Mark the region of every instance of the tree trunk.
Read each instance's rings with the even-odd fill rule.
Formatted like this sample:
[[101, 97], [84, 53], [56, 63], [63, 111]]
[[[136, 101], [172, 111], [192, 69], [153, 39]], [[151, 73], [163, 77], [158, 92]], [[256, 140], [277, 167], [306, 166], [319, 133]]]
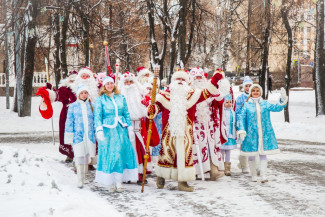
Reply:
[[227, 20], [227, 24], [226, 35], [224, 45], [222, 57], [222, 69], [226, 71], [226, 67], [228, 63], [229, 59], [229, 55], [228, 53], [229, 49], [231, 46], [232, 25], [233, 23], [234, 3], [234, 1], [229, 1], [229, 12], [228, 16], [229, 16]]
[[66, 43], [68, 28], [69, 22], [68, 24], [70, 14], [71, 4], [72, 0], [69, 0], [65, 11], [65, 16], [62, 24], [61, 35], [60, 49], [61, 53], [61, 69], [63, 73], [63, 78], [67, 77], [68, 75], [67, 60]]
[[26, 35], [27, 37], [26, 46], [24, 54], [25, 60], [24, 66], [24, 70], [22, 86], [22, 103], [20, 104], [20, 108], [18, 112], [19, 117], [30, 116], [31, 114], [31, 103], [33, 88], [33, 75], [35, 58], [35, 49], [37, 41], [36, 31], [35, 28], [36, 18], [38, 14], [38, 8], [39, 0], [31, 0], [29, 4], [27, 14], [25, 18], [27, 21]]
[[253, 0], [248, 0], [248, 12], [247, 29], [247, 37], [246, 48], [247, 46], [246, 51], [246, 60], [245, 75], [250, 75], [250, 28], [251, 12], [252, 3], [251, 1]]
[[15, 20], [14, 25], [14, 29], [15, 33], [14, 38], [14, 50], [15, 56], [14, 54], [15, 60], [15, 71], [16, 79], [15, 98], [13, 111], [15, 112], [19, 112], [20, 105], [21, 99], [21, 79], [22, 75], [21, 70], [21, 42], [20, 35], [21, 37], [19, 18], [18, 20], [19, 14], [19, 12], [17, 4], [18, 0], [15, 0], [14, 3], [14, 8], [13, 6]]
[[186, 53], [186, 44], [187, 32], [186, 27], [187, 21], [186, 23], [187, 9], [187, 1], [189, 0], [179, 0], [180, 9], [179, 16], [180, 22], [178, 32], [178, 51], [177, 64], [181, 66], [182, 65], [184, 66], [185, 62], [186, 63], [185, 59]]
[[324, 39], [324, 0], [319, 0], [316, 5], [317, 9], [317, 17], [316, 22], [317, 20], [316, 33], [316, 53], [315, 74], [315, 87], [316, 107], [316, 116], [325, 115], [325, 73], [324, 75], [325, 67], [325, 60]]
[[271, 23], [270, 10], [270, 0], [267, 0], [265, 4], [265, 9], [266, 25], [263, 32], [262, 52], [261, 69], [259, 75], [259, 83], [260, 85], [263, 89], [263, 96], [261, 97], [265, 98], [266, 94], [266, 91], [264, 90], [267, 90], [266, 86], [267, 82], [266, 80], [268, 72], [268, 58], [269, 54], [270, 34]]
[[85, 59], [84, 66], [89, 66], [89, 49], [90, 39], [89, 35], [90, 27], [89, 23], [88, 18], [89, 15], [85, 16], [84, 14], [84, 17], [82, 19], [84, 27], [83, 35], [84, 37], [84, 55]]
[[286, 70], [286, 74], [285, 79], [286, 83], [285, 87], [288, 98], [288, 103], [284, 110], [285, 123], [286, 122], [290, 122], [289, 113], [289, 92], [291, 79], [291, 75], [290, 71], [291, 67], [292, 49], [293, 44], [292, 35], [292, 30], [288, 20], [286, 4], [286, 0], [282, 0], [282, 2], [281, 15], [287, 32], [288, 38], [288, 48], [287, 57]]
[[54, 45], [55, 49], [53, 54], [54, 58], [54, 70], [56, 85], [57, 90], [61, 78], [61, 74], [60, 51], [60, 26], [59, 13], [55, 13], [54, 16], [53, 25], [54, 23]]
[[151, 65], [156, 64], [159, 62], [159, 56], [157, 43], [155, 39], [155, 26], [154, 13], [153, 4], [152, 0], [146, 0], [148, 11], [149, 30], [149, 34], [151, 51], [150, 54], [151, 58]]

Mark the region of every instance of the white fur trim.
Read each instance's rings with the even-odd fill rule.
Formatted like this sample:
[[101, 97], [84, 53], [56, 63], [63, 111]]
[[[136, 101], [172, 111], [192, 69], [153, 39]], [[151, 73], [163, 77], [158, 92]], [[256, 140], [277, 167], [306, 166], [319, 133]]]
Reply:
[[89, 69], [87, 68], [83, 68], [78, 72], [78, 76], [81, 77], [81, 75], [85, 73], [86, 74], [88, 74], [91, 78], [93, 76], [93, 72]]
[[189, 74], [184, 71], [180, 70], [182, 71], [177, 71], [173, 73], [171, 80], [173, 81], [177, 79], [178, 78], [183, 78], [188, 84], [189, 82]]
[[103, 126], [98, 126], [96, 129], [96, 133], [100, 132], [98, 131], [103, 131]]
[[138, 169], [136, 168], [134, 169], [125, 169], [124, 168], [123, 173], [112, 172], [114, 173], [105, 173], [101, 171], [96, 170], [95, 182], [103, 184], [109, 186], [118, 183], [126, 182], [129, 181], [134, 182], [138, 180]]
[[53, 90], [47, 89], [46, 90], [48, 91], [50, 100], [51, 102], [55, 102], [56, 98], [56, 94]]
[[178, 168], [166, 167], [157, 166], [156, 168], [155, 166], [155, 171], [158, 177], [161, 177], [167, 179], [171, 179], [177, 181], [195, 181], [196, 179], [195, 175], [196, 173], [195, 167], [188, 167], [184, 168], [182, 174], [179, 175], [178, 172]]
[[171, 170], [171, 179], [177, 181], [195, 181], [196, 179], [195, 174], [196, 176], [196, 172], [195, 167], [189, 167], [182, 169], [182, 172], [180, 173], [179, 169], [173, 168]]
[[67, 144], [72, 144], [73, 142], [74, 133], [66, 133], [65, 131], [64, 136], [64, 143]]
[[[177, 167], [178, 175], [183, 176], [184, 176], [185, 162], [185, 148], [184, 143], [185, 139], [184, 136], [176, 136], [175, 146], [176, 150], [177, 158]], [[173, 180], [173, 175], [172, 178]]]
[[240, 151], [240, 155], [243, 156], [252, 156], [267, 155], [279, 154], [280, 153], [280, 149], [276, 149], [272, 150], [268, 150], [264, 151], [266, 150], [255, 152], [248, 152]]
[[196, 104], [199, 99], [201, 95], [202, 91], [198, 89], [195, 89], [194, 92], [188, 100], [187, 103], [187, 109], [189, 109]]
[[251, 95], [252, 90], [254, 87], [258, 87], [260, 89], [261, 95], [262, 97], [263, 93], [263, 88], [258, 84], [252, 84], [249, 90], [249, 95]]
[[256, 107], [257, 122], [258, 132], [258, 149], [259, 151], [264, 150], [263, 137], [262, 123], [261, 116], [261, 110], [260, 105], [257, 101], [257, 103], [255, 103]]
[[220, 94], [220, 91], [210, 82], [208, 82], [207, 87], [206, 89], [213, 95]]
[[163, 96], [164, 95], [158, 94], [157, 93], [156, 100], [156, 101], [161, 103], [164, 108], [169, 109], [170, 107], [170, 101]]
[[[195, 89], [193, 94], [191, 96], [187, 101], [187, 109], [188, 109], [195, 105], [199, 99], [201, 95], [202, 91], [198, 89]], [[170, 108], [170, 101], [163, 96], [164, 95], [158, 94], [156, 97], [156, 101], [161, 103], [163, 107], [169, 110]]]

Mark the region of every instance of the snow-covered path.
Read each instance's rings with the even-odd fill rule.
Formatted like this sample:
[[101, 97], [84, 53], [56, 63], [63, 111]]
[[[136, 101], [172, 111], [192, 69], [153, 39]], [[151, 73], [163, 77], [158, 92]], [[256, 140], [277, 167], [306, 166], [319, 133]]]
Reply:
[[[148, 177], [149, 183], [145, 188], [145, 192], [140, 194], [140, 186], [133, 184], [125, 184], [125, 192], [109, 194], [108, 189], [91, 182], [94, 178], [94, 171], [87, 176], [90, 182], [84, 189], [75, 188], [76, 176], [72, 170], [72, 165], [63, 163], [64, 157], [57, 153], [57, 146], [52, 145], [49, 134], [44, 133], [38, 136], [45, 138], [46, 143], [34, 139], [33, 133], [29, 141], [28, 134], [12, 137], [4, 134], [0, 135], [1, 140], [0, 155], [0, 199], [1, 203], [0, 216], [88, 216], [94, 214], [104, 216], [108, 213], [112, 216], [122, 215], [127, 216], [265, 216], [325, 216], [325, 201], [325, 144], [286, 140], [279, 140], [279, 146], [282, 151], [280, 155], [269, 156], [269, 182], [265, 184], [250, 182], [249, 175], [242, 175], [236, 165], [238, 150], [232, 153], [232, 169], [233, 175], [229, 177], [224, 177], [216, 182], [198, 180], [190, 184], [195, 185], [195, 191], [191, 193], [177, 191], [177, 182], [167, 181], [165, 189], [156, 189], [155, 184], [155, 177]], [[20, 209], [16, 208], [19, 203], [24, 204]]]

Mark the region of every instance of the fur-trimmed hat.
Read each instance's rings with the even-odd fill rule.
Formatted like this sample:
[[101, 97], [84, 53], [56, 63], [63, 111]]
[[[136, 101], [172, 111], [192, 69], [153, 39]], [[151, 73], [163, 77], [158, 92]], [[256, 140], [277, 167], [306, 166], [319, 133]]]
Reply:
[[253, 84], [253, 83], [252, 79], [248, 76], [246, 76], [244, 77], [243, 86], [245, 86], [247, 84]]
[[196, 68], [191, 69], [189, 73], [190, 77], [194, 79], [197, 77], [200, 77], [205, 78], [205, 77], [204, 73], [205, 74], [203, 69], [198, 67], [194, 67]]
[[78, 73], [78, 75], [80, 78], [82, 74], [88, 74], [91, 78], [93, 75], [93, 74], [92, 70], [88, 67], [83, 67], [85, 68], [80, 69]]
[[149, 76], [153, 74], [152, 72], [151, 72], [146, 68], [142, 66], [141, 66], [136, 69], [137, 71], [137, 76], [140, 77], [144, 76], [144, 75], [148, 74]]
[[79, 94], [83, 91], [87, 91], [89, 93], [88, 87], [85, 85], [79, 85], [76, 91], [76, 96], [79, 97]]
[[107, 83], [109, 82], [114, 83], [115, 83], [113, 78], [109, 76], [105, 76], [107, 77], [104, 77], [102, 84], [103, 86]]
[[103, 80], [106, 76], [106, 72], [99, 72], [98, 74], [97, 72], [97, 76], [96, 79], [98, 83], [101, 79], [102, 82]]
[[133, 73], [126, 71], [128, 72], [125, 72], [122, 76], [122, 80], [123, 82], [127, 80], [128, 80], [134, 81], [135, 79], [135, 75]]
[[174, 81], [178, 78], [183, 78], [188, 84], [189, 82], [190, 77], [188, 73], [183, 70], [178, 70], [180, 71], [175, 71], [172, 76], [171, 80]]
[[258, 84], [252, 84], [252, 85], [249, 90], [249, 96], [251, 96], [252, 89], [256, 87], [260, 89], [261, 95], [262, 96], [263, 95], [263, 91], [262, 87]]

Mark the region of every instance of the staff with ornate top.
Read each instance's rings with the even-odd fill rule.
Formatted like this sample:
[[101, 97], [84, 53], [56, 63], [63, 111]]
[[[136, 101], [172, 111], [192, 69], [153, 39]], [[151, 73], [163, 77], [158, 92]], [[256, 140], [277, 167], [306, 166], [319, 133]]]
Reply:
[[[141, 192], [143, 193], [147, 169], [147, 164], [149, 157], [150, 150], [149, 149], [151, 139], [152, 131], [152, 124], [154, 117], [154, 111], [149, 111], [149, 124], [148, 128], [146, 145], [146, 149], [144, 157], [143, 175], [142, 186]], [[157, 79], [159, 74], [159, 65], [156, 65], [154, 68], [154, 75], [152, 91], [151, 98], [151, 105], [154, 105], [156, 100], [157, 83]]]
[[[47, 80], [48, 84], [50, 81], [49, 69], [48, 64], [48, 60], [45, 56], [45, 60], [44, 60], [46, 68]], [[54, 129], [53, 119], [53, 115], [51, 118], [52, 132], [52, 137], [53, 145], [55, 145]]]

